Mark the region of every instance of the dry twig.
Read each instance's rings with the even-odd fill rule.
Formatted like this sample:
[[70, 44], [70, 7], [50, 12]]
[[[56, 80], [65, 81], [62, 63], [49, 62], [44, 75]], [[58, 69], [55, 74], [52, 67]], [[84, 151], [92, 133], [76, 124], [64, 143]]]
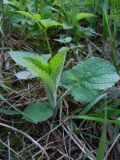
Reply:
[[43, 151], [47, 158], [47, 160], [49, 160], [49, 157], [47, 153], [43, 147], [35, 140], [29, 135], [21, 130], [19, 130], [16, 128], [10, 126], [6, 124], [0, 123], [0, 126], [5, 127], [14, 131], [23, 135], [27, 138], [33, 143], [40, 149]]

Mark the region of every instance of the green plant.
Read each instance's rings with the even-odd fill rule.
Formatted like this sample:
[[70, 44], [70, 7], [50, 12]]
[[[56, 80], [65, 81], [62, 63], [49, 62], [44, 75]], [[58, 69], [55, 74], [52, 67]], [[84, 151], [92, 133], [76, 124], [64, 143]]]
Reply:
[[[69, 50], [66, 48], [62, 48], [50, 61], [48, 64], [48, 58], [47, 60], [41, 56], [35, 55], [30, 53], [15, 51], [8, 52], [12, 58], [16, 63], [25, 67], [35, 76], [40, 78], [42, 81], [48, 98], [48, 102], [43, 102], [31, 104], [25, 109], [24, 114], [25, 114], [32, 119], [35, 123], [43, 121], [51, 117], [55, 109], [58, 105], [62, 98], [60, 98], [57, 102], [57, 91], [61, 74], [63, 67], [67, 50]], [[109, 63], [109, 62], [102, 59], [95, 57], [93, 57], [77, 65], [71, 70], [63, 72], [61, 79], [61, 82], [63, 86], [72, 92], [72, 95], [76, 101], [82, 102], [92, 102], [96, 97], [101, 96], [102, 92], [113, 86], [119, 79], [119, 78], [113, 65]]]
[[18, 13], [24, 16], [29, 18], [38, 25], [39, 29], [44, 33], [48, 47], [50, 55], [51, 54], [52, 54], [51, 48], [50, 45], [47, 34], [47, 29], [54, 26], [57, 26], [62, 25], [60, 23], [52, 19], [41, 19], [41, 15], [37, 13], [31, 13], [23, 11], [16, 11], [16, 13]]
[[[24, 1], [10, 0], [12, 1], [8, 1], [8, 3], [11, 8], [10, 12], [11, 14], [10, 23], [11, 21], [12, 31], [15, 32], [18, 28], [22, 33], [22, 37], [20, 38], [20, 42], [18, 47], [20, 48], [27, 40], [31, 39], [31, 37], [34, 38], [34, 41], [32, 42], [31, 43], [37, 46], [39, 46], [41, 42], [41, 44], [43, 47], [43, 49], [45, 44], [45, 48], [46, 50], [46, 45], [44, 42], [44, 38], [47, 42], [47, 44], [49, 52], [52, 53], [48, 36], [47, 34], [48, 34], [47, 30], [51, 27], [55, 27], [61, 24], [59, 23], [58, 23], [55, 17], [55, 14], [53, 14], [53, 11], [49, 5], [50, 1], [46, 1], [44, 2], [43, 0], [39, 1], [38, 0], [32, 1], [30, 0]], [[39, 16], [39, 20], [38, 22], [38, 18]], [[56, 31], [55, 29], [54, 32]]]
[[95, 33], [93, 29], [89, 27], [90, 28], [81, 27], [79, 23], [80, 21], [84, 19], [94, 17], [95, 19], [95, 15], [90, 13], [81, 13], [77, 12], [77, 10], [73, 8], [71, 10], [67, 10], [65, 9], [63, 13], [64, 13], [64, 16], [60, 19], [63, 19], [63, 24], [62, 22], [63, 28], [63, 29], [72, 31], [74, 38], [74, 39], [76, 42], [79, 41], [80, 37], [81, 38], [89, 37], [93, 35], [93, 33]]
[[118, 72], [120, 64], [119, 60], [119, 56], [116, 49], [117, 47], [116, 48], [117, 41], [117, 37], [119, 33], [120, 29], [119, 31], [119, 20], [120, 22], [119, 15], [119, 7], [120, 1], [118, 0], [113, 1], [111, 0], [105, 0], [107, 1], [103, 1], [102, 7], [103, 15], [102, 13], [103, 19], [103, 50], [104, 48], [103, 52], [106, 52], [107, 48], [106, 50], [106, 45], [110, 44], [109, 45], [110, 50], [110, 54], [109, 52], [113, 65], [114, 64]]
[[13, 60], [15, 60], [17, 64], [22, 65], [22, 66], [27, 68], [31, 73], [42, 80], [46, 93], [46, 94], [48, 98], [48, 102], [42, 102], [30, 105], [28, 107], [25, 111], [24, 113], [33, 119], [33, 122], [37, 123], [38, 122], [43, 121], [47, 119], [52, 116], [53, 112], [58, 104], [59, 101], [59, 99], [57, 103], [57, 91], [59, 83], [60, 77], [63, 67], [67, 51], [67, 48], [61, 48], [63, 49], [59, 50], [57, 54], [51, 59], [49, 63], [48, 64], [48, 60], [47, 60], [41, 56], [36, 55], [34, 54], [23, 52], [12, 52], [14, 51], [9, 52], [9, 53]]
[[109, 24], [108, 13], [108, 0], [106, 1], [104, 1], [103, 6], [103, 36], [104, 46], [106, 42], [107, 43], [109, 37], [110, 41], [109, 39], [111, 47], [111, 53], [112, 51], [111, 56], [112, 61], [117, 68], [117, 60], [116, 62], [117, 58], [116, 51], [115, 52], [116, 37], [116, 23], [114, 20], [114, 30], [112, 35], [112, 31]]

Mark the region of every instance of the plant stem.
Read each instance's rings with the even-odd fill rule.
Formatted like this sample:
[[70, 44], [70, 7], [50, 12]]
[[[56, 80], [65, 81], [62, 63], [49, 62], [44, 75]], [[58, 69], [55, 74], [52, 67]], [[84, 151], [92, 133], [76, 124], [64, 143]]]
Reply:
[[39, 27], [43, 32], [45, 36], [48, 47], [50, 55], [51, 54], [52, 56], [52, 51], [50, 45], [47, 34], [46, 29], [44, 30], [40, 23], [37, 23]]
[[57, 109], [60, 103], [70, 92], [69, 88], [67, 91], [66, 89], [66, 92], [62, 94], [62, 95], [59, 99], [56, 105], [56, 109]]
[[1, 128], [2, 127], [5, 127], [14, 131], [21, 134], [27, 138], [41, 150], [42, 150], [45, 155], [46, 155], [47, 159], [48, 160], [49, 160], [49, 157], [45, 149], [35, 140], [29, 135], [23, 131], [8, 125], [3, 123], [0, 123]]
[[45, 28], [44, 32], [46, 39], [49, 51], [52, 56], [52, 51], [50, 45], [47, 34], [46, 29]]

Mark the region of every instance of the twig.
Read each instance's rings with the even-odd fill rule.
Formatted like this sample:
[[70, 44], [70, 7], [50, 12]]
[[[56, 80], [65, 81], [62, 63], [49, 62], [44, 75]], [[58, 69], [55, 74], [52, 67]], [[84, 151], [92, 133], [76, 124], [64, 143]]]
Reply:
[[29, 135], [21, 130], [19, 130], [16, 128], [10, 126], [6, 124], [0, 123], [0, 126], [5, 127], [14, 131], [23, 135], [27, 138], [33, 143], [40, 149], [43, 151], [47, 158], [47, 160], [49, 160], [49, 157], [47, 153], [43, 147], [35, 140]]
[[120, 132], [118, 135], [111, 146], [107, 152], [105, 157], [104, 160], [106, 160], [111, 151], [118, 140], [120, 136]]
[[[78, 139], [77, 137], [73, 132], [72, 134], [68, 126], [64, 125], [63, 126], [63, 127], [65, 131], [71, 138], [78, 147], [80, 148], [82, 152], [86, 154], [86, 153], [90, 152], [86, 147], [85, 149], [85, 145], [81, 142], [83, 141], [80, 141], [79, 137]], [[91, 160], [95, 160], [96, 159], [93, 154], [89, 155], [88, 154], [88, 158]]]
[[10, 133], [8, 133], [8, 141], [7, 139], [8, 143], [8, 160], [12, 159], [11, 158], [10, 146], [10, 142], [9, 137], [10, 137]]
[[24, 160], [20, 155], [19, 156], [17, 152], [16, 152], [5, 143], [0, 139], [0, 143], [5, 146], [5, 147], [10, 149], [10, 151], [14, 153], [17, 157], [17, 154], [19, 158], [23, 160]]
[[68, 160], [75, 160], [72, 158], [68, 156], [70, 155], [63, 153], [58, 149], [58, 151], [62, 156], [56, 160], [60, 160], [64, 158], [65, 157], [70, 159]]
[[99, 51], [99, 53], [102, 53], [102, 50], [98, 47], [92, 42], [88, 39], [88, 41], [92, 46], [96, 48], [97, 51]]
[[[37, 140], [37, 142], [39, 142], [51, 133], [57, 129], [63, 124], [67, 121], [75, 114], [78, 112], [80, 112], [81, 109], [77, 109], [79, 110], [76, 110], [73, 114], [69, 116], [65, 119], [58, 125], [52, 129], [42, 137]], [[28, 146], [21, 152], [25, 152], [24, 151], [29, 149], [32, 147], [33, 147], [34, 144], [32, 144]], [[19, 153], [21, 153], [20, 151]]]

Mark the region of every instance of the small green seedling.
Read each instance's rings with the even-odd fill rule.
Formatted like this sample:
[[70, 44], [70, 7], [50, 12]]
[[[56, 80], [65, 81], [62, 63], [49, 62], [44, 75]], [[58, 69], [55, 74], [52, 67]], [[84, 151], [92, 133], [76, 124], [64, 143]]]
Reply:
[[16, 11], [16, 13], [20, 14], [26, 17], [27, 17], [32, 20], [37, 24], [44, 34], [46, 38], [46, 40], [50, 54], [52, 54], [51, 48], [50, 45], [47, 34], [47, 29], [51, 27], [54, 27], [62, 25], [58, 22], [52, 19], [42, 19], [41, 15], [37, 13], [31, 13], [23, 11]]

